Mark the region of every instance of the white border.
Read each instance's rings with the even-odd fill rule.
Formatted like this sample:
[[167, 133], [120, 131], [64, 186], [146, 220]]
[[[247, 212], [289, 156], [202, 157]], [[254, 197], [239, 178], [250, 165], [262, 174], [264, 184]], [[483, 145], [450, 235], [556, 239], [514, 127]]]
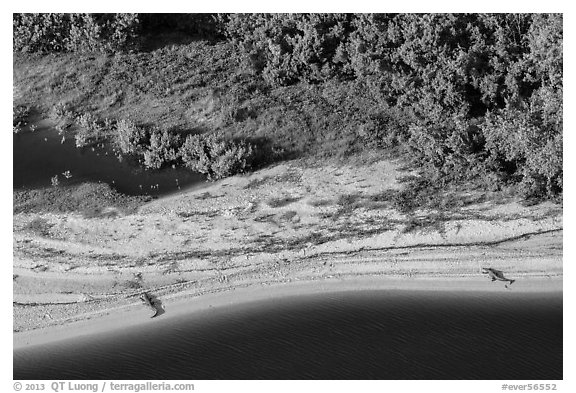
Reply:
[[[276, 3], [259, 1], [193, 2], [188, 3], [180, 2], [123, 2], [102, 0], [88, 3], [75, 1], [23, 1], [2, 5], [3, 11], [0, 27], [2, 32], [2, 53], [7, 57], [2, 63], [2, 123], [7, 126], [2, 134], [0, 159], [3, 170], [1, 243], [2, 287], [3, 299], [12, 299], [12, 287], [10, 278], [12, 267], [12, 198], [11, 193], [12, 165], [12, 134], [9, 130], [12, 76], [12, 62], [7, 60], [12, 52], [12, 12], [560, 12], [564, 13], [564, 83], [564, 109], [565, 116], [564, 151], [570, 153], [575, 146], [573, 109], [574, 78], [571, 71], [576, 69], [574, 62], [574, 28], [576, 21], [567, 1], [500, 1], [491, 0], [478, 2], [450, 1], [409, 1], [395, 2], [358, 0], [345, 2], [298, 0]], [[427, 392], [431, 391], [454, 392], [500, 392], [502, 382], [496, 381], [292, 381], [285, 382], [256, 381], [196, 381], [196, 391], [232, 391], [269, 392], [272, 388], [278, 392], [313, 391], [348, 392], [352, 390], [381, 392], [385, 390], [393, 392], [410, 391]], [[575, 391], [574, 371], [574, 340], [569, 332], [576, 332], [573, 320], [574, 312], [574, 292], [572, 288], [574, 273], [574, 249], [571, 240], [564, 243], [564, 381], [554, 381], [558, 386], [558, 391]], [[3, 391], [13, 391], [12, 378], [12, 353], [7, 349], [12, 347], [12, 319], [5, 317], [2, 321], [2, 379]], [[574, 158], [571, 154], [565, 154], [564, 201], [571, 201], [574, 194], [573, 178]], [[576, 239], [573, 227], [574, 209], [570, 203], [564, 203], [565, 239]], [[521, 384], [523, 381], [507, 381], [512, 384]]]

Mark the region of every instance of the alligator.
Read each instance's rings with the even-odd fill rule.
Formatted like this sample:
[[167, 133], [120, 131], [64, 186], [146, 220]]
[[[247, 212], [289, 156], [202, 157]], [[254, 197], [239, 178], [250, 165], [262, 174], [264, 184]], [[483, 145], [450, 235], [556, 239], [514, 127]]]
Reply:
[[140, 299], [155, 313], [150, 317], [153, 318], [162, 314], [164, 311], [160, 302], [147, 292], [143, 292], [140, 296]]
[[[491, 281], [501, 281], [508, 282], [511, 286], [515, 281], [516, 280], [506, 278], [503, 272], [499, 270], [497, 270], [493, 268], [486, 268], [482, 267], [482, 273], [487, 274], [488, 274], [491, 279]], [[505, 285], [506, 288], [508, 288], [508, 285]]]

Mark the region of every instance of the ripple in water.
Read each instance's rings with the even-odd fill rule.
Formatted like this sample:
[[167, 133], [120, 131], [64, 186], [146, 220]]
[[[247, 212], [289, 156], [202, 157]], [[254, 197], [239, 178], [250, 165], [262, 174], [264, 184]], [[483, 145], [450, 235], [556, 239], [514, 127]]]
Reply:
[[178, 318], [165, 318], [152, 326], [14, 351], [14, 379], [332, 379], [562, 379], [562, 293], [501, 293], [401, 291], [363, 291], [293, 297], [219, 308]]

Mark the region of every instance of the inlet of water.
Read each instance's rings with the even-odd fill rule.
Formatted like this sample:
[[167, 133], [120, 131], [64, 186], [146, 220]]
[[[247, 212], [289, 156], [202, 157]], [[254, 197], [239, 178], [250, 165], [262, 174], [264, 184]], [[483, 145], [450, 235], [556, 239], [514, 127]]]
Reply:
[[102, 182], [107, 183], [119, 192], [129, 195], [162, 195], [176, 192], [192, 185], [201, 183], [205, 180], [204, 176], [186, 169], [169, 167], [161, 170], [146, 170], [140, 164], [129, 158], [118, 158], [117, 153], [110, 145], [103, 145], [76, 149], [74, 137], [70, 135], [63, 137], [45, 121], [34, 121], [36, 129], [32, 132], [29, 126], [13, 137], [13, 189], [31, 189], [51, 186], [51, 178], [57, 175], [60, 185], [64, 186], [78, 184], [84, 182]]

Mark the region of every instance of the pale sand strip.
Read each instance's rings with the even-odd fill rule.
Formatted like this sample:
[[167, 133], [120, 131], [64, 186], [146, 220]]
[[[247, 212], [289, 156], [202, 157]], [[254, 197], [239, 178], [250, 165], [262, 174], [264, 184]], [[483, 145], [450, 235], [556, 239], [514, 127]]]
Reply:
[[28, 331], [14, 334], [14, 350], [100, 333], [112, 333], [118, 330], [147, 325], [151, 326], [159, 321], [163, 321], [215, 307], [238, 305], [239, 304], [292, 296], [367, 290], [393, 290], [464, 291], [484, 291], [500, 293], [504, 296], [512, 292], [561, 292], [563, 283], [561, 276], [550, 278], [526, 277], [516, 282], [511, 289], [506, 289], [503, 282], [490, 282], [487, 278], [471, 277], [449, 277], [393, 279], [378, 277], [339, 279], [325, 279], [316, 281], [264, 284], [256, 284], [240, 287], [231, 287], [226, 290], [196, 295], [184, 292], [178, 293], [162, 299], [166, 312], [161, 317], [154, 319], [149, 318], [149, 311], [139, 303], [116, 307], [83, 320], [62, 325]]
[[[60, 316], [44, 320], [38, 327], [14, 334], [14, 347], [19, 348], [89, 334], [150, 324], [208, 308], [292, 295], [370, 289], [445, 290], [457, 291], [468, 290], [501, 292], [504, 297], [507, 292], [546, 291], [562, 291], [562, 236], [560, 231], [525, 239], [517, 239], [501, 245], [423, 246], [407, 250], [397, 249], [374, 251], [369, 250], [339, 253], [292, 260], [287, 263], [274, 259], [268, 263], [252, 264], [230, 268], [224, 281], [211, 277], [182, 284], [163, 286], [166, 276], [159, 272], [147, 277], [148, 287], [164, 304], [167, 313], [155, 320], [149, 319], [149, 310], [137, 299], [138, 291], [131, 295], [123, 292], [103, 302], [81, 302], [60, 307]], [[506, 289], [503, 282], [492, 282], [480, 272], [482, 266], [491, 266], [503, 270], [509, 278], [517, 280], [510, 289]], [[31, 311], [33, 316], [46, 308], [31, 307], [18, 309]], [[96, 273], [84, 277], [93, 285], [98, 282]]]

